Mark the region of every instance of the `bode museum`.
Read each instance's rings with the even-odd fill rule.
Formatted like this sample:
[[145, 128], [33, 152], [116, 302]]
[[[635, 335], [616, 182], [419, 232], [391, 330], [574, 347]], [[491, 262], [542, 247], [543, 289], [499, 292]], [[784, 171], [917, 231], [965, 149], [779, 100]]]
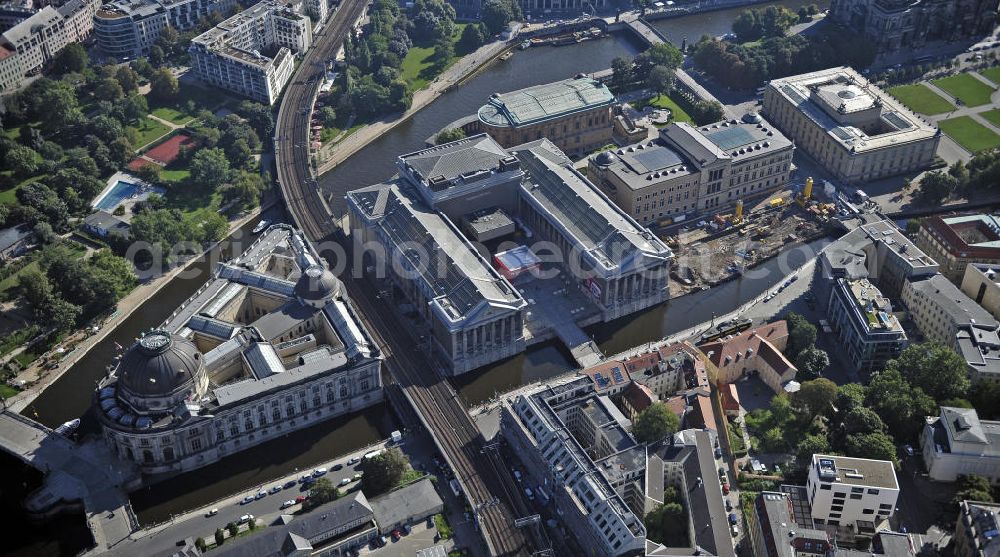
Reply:
[[214, 277], [185, 302], [159, 329], [146, 333], [125, 351], [114, 370], [100, 383], [93, 398], [106, 441], [119, 457], [136, 463], [145, 475], [196, 469], [276, 437], [382, 401], [381, 353], [358, 317], [339, 280], [328, 269], [300, 232], [286, 225], [272, 225], [238, 259], [218, 265]]

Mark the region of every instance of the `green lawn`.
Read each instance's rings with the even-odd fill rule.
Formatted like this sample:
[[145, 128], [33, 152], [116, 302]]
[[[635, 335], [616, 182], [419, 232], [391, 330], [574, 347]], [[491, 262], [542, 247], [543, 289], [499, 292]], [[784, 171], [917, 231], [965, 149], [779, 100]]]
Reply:
[[160, 173], [161, 179], [168, 182], [181, 182], [190, 176], [190, 171], [186, 169], [163, 169]]
[[949, 112], [955, 108], [949, 101], [922, 84], [915, 84], [913, 85], [904, 85], [890, 88], [888, 92], [913, 111], [927, 115], [934, 115]]
[[938, 122], [939, 128], [963, 147], [973, 153], [995, 147], [1000, 146], [1000, 136], [967, 115]]
[[675, 101], [668, 96], [664, 95], [658, 95], [637, 102], [633, 105], [638, 111], [647, 106], [651, 106], [662, 109], [668, 109], [672, 111], [672, 122], [682, 122], [693, 123], [692, 119]]
[[152, 110], [150, 114], [162, 119], [178, 125], [185, 125], [192, 121], [194, 117], [173, 107], [166, 106], [162, 106]]
[[[16, 192], [21, 186], [47, 178], [48, 174], [40, 174], [26, 179], [23, 181], [7, 189], [0, 192], [0, 204], [4, 204], [13, 205], [18, 203], [16, 196]], [[0, 174], [10, 175], [10, 171], [0, 172]]]
[[428, 83], [453, 64], [460, 58], [457, 45], [463, 30], [468, 24], [458, 23], [453, 38], [453, 43], [456, 47], [456, 54], [442, 67], [435, 65], [433, 57], [434, 51], [433, 47], [415, 46], [410, 48], [400, 67], [401, 77], [415, 90], [426, 88]]
[[980, 116], [994, 125], [1000, 127], [1000, 109], [993, 109], [988, 111], [979, 113], [979, 117]]
[[0, 398], [6, 399], [11, 397], [15, 395], [19, 392], [18, 390], [5, 384], [0, 384]]
[[994, 83], [1000, 86], [1000, 67], [991, 67], [991, 68], [980, 70], [979, 73]]
[[138, 144], [133, 147], [137, 148], [141, 148], [155, 141], [172, 131], [168, 126], [150, 118], [144, 118], [141, 125], [132, 129], [138, 130], [139, 138]]
[[936, 80], [935, 79], [932, 83], [960, 100], [967, 106], [977, 106], [990, 103], [991, 97], [994, 89], [984, 83], [971, 75], [965, 73]]

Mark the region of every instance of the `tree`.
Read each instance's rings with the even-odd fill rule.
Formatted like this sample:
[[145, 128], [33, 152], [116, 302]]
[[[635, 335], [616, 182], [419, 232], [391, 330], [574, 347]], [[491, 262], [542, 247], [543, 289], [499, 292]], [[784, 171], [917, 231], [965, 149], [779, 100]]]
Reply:
[[876, 412], [868, 408], [862, 407], [855, 407], [845, 414], [843, 425], [846, 435], [884, 431], [886, 427], [883, 421]]
[[659, 43], [652, 46], [638, 56], [636, 61], [638, 65], [651, 69], [657, 66], [663, 66], [672, 70], [679, 68], [683, 63], [683, 54], [675, 47], [669, 43]]
[[240, 103], [237, 113], [241, 116], [246, 119], [248, 124], [253, 128], [260, 137], [269, 137], [274, 129], [274, 122], [272, 109], [264, 104], [248, 101], [244, 101]]
[[336, 127], [337, 119], [337, 114], [335, 110], [331, 107], [327, 107], [320, 108], [319, 115], [323, 123], [324, 127], [328, 128], [332, 128]]
[[921, 178], [917, 194], [920, 199], [929, 205], [938, 204], [955, 192], [958, 187], [958, 180], [952, 175], [939, 171], [933, 171], [926, 174]]
[[708, 124], [722, 120], [724, 116], [724, 109], [720, 102], [715, 100], [698, 100], [692, 106], [691, 116], [698, 125], [703, 125]]
[[902, 376], [898, 369], [888, 367], [874, 375], [865, 389], [865, 405], [875, 411], [887, 426], [890, 433], [897, 439], [904, 441], [914, 441], [923, 426], [923, 417], [935, 414], [936, 406], [934, 400], [918, 387], [911, 386]]
[[688, 546], [688, 527], [689, 519], [681, 502], [677, 501], [672, 501], [656, 506], [654, 510], [647, 514], [644, 521], [647, 531], [647, 538], [653, 541], [664, 543], [670, 546], [683, 547]]
[[909, 346], [895, 359], [887, 362], [886, 369], [898, 370], [905, 380], [938, 401], [947, 399], [964, 397], [970, 385], [966, 370], [967, 365], [964, 359], [948, 346], [935, 342], [926, 342]]
[[513, 0], [487, 0], [483, 5], [481, 19], [490, 35], [495, 35], [501, 33], [511, 21], [518, 20], [521, 16], [521, 11], [518, 3]]
[[466, 137], [465, 131], [461, 128], [452, 128], [443, 130], [436, 136], [435, 140], [436, 144], [440, 145], [446, 143], [457, 141]]
[[22, 126], [18, 134], [19, 140], [21, 144], [30, 148], [36, 151], [40, 150], [45, 141], [44, 137], [39, 129], [31, 126]]
[[895, 444], [892, 437], [882, 431], [877, 432], [847, 435], [845, 451], [847, 456], [890, 461], [896, 464], [896, 451]]
[[124, 92], [129, 94], [137, 91], [140, 79], [140, 77], [136, 70], [129, 66], [123, 66], [118, 67], [116, 71], [115, 77]]
[[82, 44], [73, 42], [67, 45], [57, 54], [53, 62], [53, 71], [58, 74], [75, 73], [83, 72], [87, 67], [89, 63], [89, 58]]
[[961, 474], [957, 477], [957, 491], [954, 497], [955, 503], [965, 500], [989, 503], [994, 502], [991, 486], [988, 479], [982, 476]]
[[225, 535], [224, 531], [219, 527], [215, 532], [214, 536], [216, 545], [220, 546], [224, 543], [225, 539]]
[[230, 164], [223, 150], [216, 148], [199, 150], [191, 160], [190, 177], [193, 183], [213, 190], [222, 184], [228, 179], [230, 171]]
[[165, 103], [175, 100], [179, 92], [179, 85], [177, 79], [169, 69], [165, 68], [161, 68], [155, 71], [150, 81], [150, 95], [155, 99]]
[[259, 204], [261, 193], [265, 187], [263, 179], [257, 174], [244, 171], [239, 171], [230, 183], [222, 190], [223, 198], [226, 202], [234, 200], [238, 202], [240, 208], [246, 210], [256, 207]]
[[810, 418], [814, 418], [831, 406], [837, 395], [838, 389], [837, 385], [825, 377], [812, 380], [803, 382], [799, 390], [791, 395], [791, 400], [794, 406], [805, 412]]
[[366, 496], [372, 496], [387, 492], [399, 483], [408, 466], [407, 459], [398, 448], [393, 447], [382, 451], [379, 455], [363, 460], [361, 466], [363, 477], [363, 485]]
[[469, 24], [464, 28], [460, 39], [458, 45], [463, 53], [468, 53], [474, 51], [484, 44], [487, 38], [484, 25], [476, 24]]
[[38, 167], [37, 158], [37, 153], [32, 149], [28, 147], [20, 145], [13, 145], [7, 152], [5, 158], [5, 166], [12, 171], [15, 176], [23, 179], [32, 176], [36, 171]]
[[47, 222], [37, 222], [33, 228], [33, 232], [38, 241], [44, 244], [51, 244], [57, 237], [52, 228]]
[[674, 84], [674, 76], [672, 71], [666, 67], [658, 64], [651, 69], [646, 79], [646, 85], [659, 95], [668, 95], [672, 89]]
[[225, 236], [229, 229], [227, 219], [219, 213], [210, 213], [201, 224], [201, 234], [198, 239], [204, 243], [208, 243], [220, 240]]
[[199, 536], [195, 540], [195, 545], [198, 550], [202, 553], [206, 552], [208, 547], [206, 542], [205, 542], [204, 538]]
[[969, 392], [969, 398], [981, 419], [987, 419], [991, 420], [1000, 418], [1000, 382], [990, 381], [980, 381]]
[[800, 465], [805, 465], [810, 462], [814, 454], [826, 454], [830, 452], [831, 448], [828, 440], [824, 435], [808, 434], [800, 441], [796, 447], [796, 456], [797, 460]]
[[96, 98], [100, 100], [115, 101], [124, 97], [124, 91], [121, 85], [117, 79], [110, 77], [101, 80], [94, 92]]
[[785, 355], [794, 361], [800, 352], [806, 348], [814, 345], [816, 339], [817, 331], [816, 327], [812, 324], [803, 316], [794, 312], [789, 312], [785, 318], [788, 329], [788, 339], [785, 351]]
[[340, 497], [340, 493], [336, 486], [327, 478], [320, 478], [309, 488], [309, 496], [302, 505], [304, 511], [308, 511], [328, 502], [336, 500]]
[[43, 128], [54, 135], [65, 132], [83, 120], [83, 116], [79, 109], [79, 105], [75, 90], [70, 84], [62, 82], [47, 82], [40, 80], [41, 84], [33, 99], [35, 106], [35, 112], [40, 116]]
[[153, 75], [155, 69], [148, 59], [144, 57], [141, 57], [131, 62], [130, 66], [134, 70], [141, 76], [148, 79]]
[[227, 531], [228, 529], [230, 535], [234, 537], [238, 535], [239, 531], [239, 529], [238, 525], [233, 522], [231, 522], [227, 524]]
[[800, 352], [795, 360], [796, 368], [806, 377], [819, 377], [830, 364], [830, 360], [828, 355], [825, 351], [814, 346], [809, 346]]
[[760, 437], [760, 449], [762, 452], [775, 453], [782, 453], [787, 452], [788, 446], [784, 438], [784, 431], [778, 427], [773, 427], [766, 430]]
[[615, 57], [612, 61], [611, 65], [612, 71], [612, 87], [618, 91], [624, 91], [634, 82], [635, 78], [633, 70], [633, 62], [627, 58], [621, 57]]
[[638, 442], [642, 443], [655, 443], [679, 430], [679, 418], [663, 403], [654, 403], [636, 415], [631, 431]]

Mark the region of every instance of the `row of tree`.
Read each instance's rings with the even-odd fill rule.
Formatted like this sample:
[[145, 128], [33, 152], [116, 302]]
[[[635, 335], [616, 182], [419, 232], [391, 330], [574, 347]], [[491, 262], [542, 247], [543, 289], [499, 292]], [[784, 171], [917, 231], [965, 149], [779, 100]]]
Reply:
[[938, 170], [929, 172], [921, 178], [917, 193], [918, 199], [927, 204], [937, 204], [954, 195], [963, 196], [977, 190], [996, 188], [1000, 181], [1000, 148], [994, 148], [975, 153], [967, 165], [960, 160], [952, 164], [946, 171]]
[[[739, 44], [704, 35], [692, 48], [692, 57], [696, 67], [723, 85], [733, 89], [750, 89], [758, 87], [767, 80], [839, 65], [866, 67], [872, 63], [876, 50], [869, 40], [848, 29], [830, 26], [810, 35], [770, 36], [748, 43]], [[764, 26], [763, 31], [744, 31], [753, 34], [757, 32], [768, 32]]]

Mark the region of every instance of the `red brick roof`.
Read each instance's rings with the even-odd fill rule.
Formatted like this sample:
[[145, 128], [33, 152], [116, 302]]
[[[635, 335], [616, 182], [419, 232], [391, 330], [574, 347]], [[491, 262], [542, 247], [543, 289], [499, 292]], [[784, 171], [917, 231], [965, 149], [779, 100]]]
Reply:
[[740, 399], [735, 384], [730, 383], [722, 387], [721, 392], [721, 398], [722, 406], [724, 411], [731, 411], [738, 412], [740, 407]]
[[[582, 370], [580, 373], [591, 378], [595, 386], [595, 390], [602, 391], [614, 386], [620, 385], [629, 382], [631, 378], [622, 361], [614, 360], [610, 360]], [[620, 382], [616, 377], [615, 370], [618, 371], [617, 377], [621, 378]], [[598, 374], [600, 374], [601, 381], [598, 380]]]
[[948, 252], [958, 257], [960, 253], [964, 253], [963, 257], [1000, 258], [1000, 248], [994, 247], [969, 245], [959, 234], [959, 230], [970, 228], [980, 228], [992, 235], [992, 231], [985, 227], [985, 224], [980, 221], [971, 221], [949, 225], [939, 216], [934, 216], [921, 219], [921, 226], [926, 227], [929, 231], [936, 232], [938, 238], [948, 248]]
[[656, 396], [644, 385], [633, 382], [625, 390], [622, 395], [625, 400], [636, 412], [640, 412], [650, 406], [656, 401]]
[[723, 366], [726, 357], [730, 357], [730, 361], [735, 360], [737, 355], [746, 353], [747, 349], [753, 349], [754, 353], [759, 353], [762, 341], [766, 340], [770, 343], [776, 343], [788, 337], [787, 323], [782, 319], [771, 323], [751, 328], [735, 336], [726, 339], [722, 339], [705, 344], [698, 348], [717, 366]]

